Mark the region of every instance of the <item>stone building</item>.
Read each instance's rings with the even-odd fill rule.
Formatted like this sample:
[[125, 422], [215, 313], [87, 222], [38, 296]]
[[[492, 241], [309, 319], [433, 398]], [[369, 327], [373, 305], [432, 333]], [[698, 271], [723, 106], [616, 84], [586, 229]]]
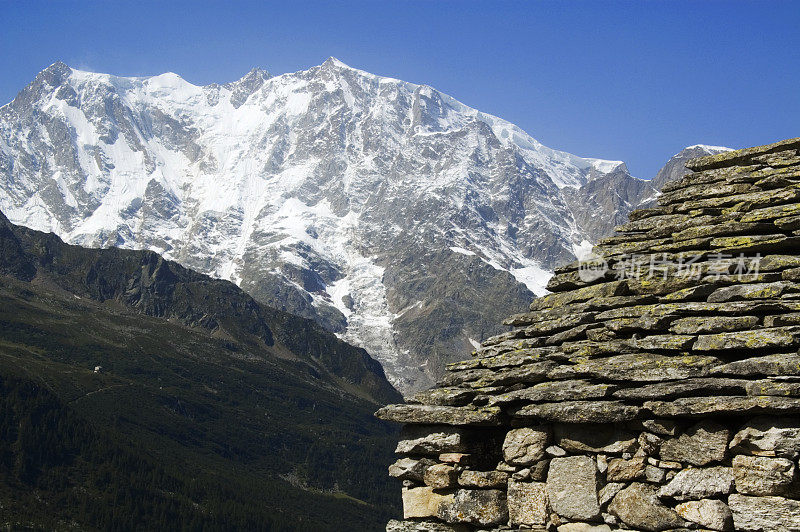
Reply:
[[561, 532], [624, 530], [800, 531], [800, 353], [800, 138], [692, 160], [686, 166], [694, 172], [665, 186], [656, 208], [634, 211], [625, 225], [595, 248], [595, 259], [558, 268], [548, 287], [552, 293], [532, 302], [530, 311], [505, 320], [514, 329], [484, 342], [468, 361], [452, 364], [438, 387], [418, 394], [409, 403], [381, 408], [377, 417], [406, 424], [390, 474], [402, 481], [404, 520], [389, 522], [388, 531], [557, 530]]

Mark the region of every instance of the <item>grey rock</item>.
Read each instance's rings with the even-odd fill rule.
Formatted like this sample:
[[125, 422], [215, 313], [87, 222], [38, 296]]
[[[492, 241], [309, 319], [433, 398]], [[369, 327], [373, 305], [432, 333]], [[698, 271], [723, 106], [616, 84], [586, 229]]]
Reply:
[[464, 525], [454, 525], [443, 523], [436, 521], [399, 521], [394, 519], [389, 521], [386, 528], [386, 532], [468, 532], [468, 527]]
[[785, 348], [800, 344], [800, 327], [786, 327], [762, 328], [755, 330], [741, 331], [706, 335], [700, 335], [692, 348], [697, 351], [713, 351], [739, 349]]
[[596, 460], [597, 464], [598, 472], [604, 475], [608, 469], [608, 461], [606, 455], [597, 455]]
[[676, 506], [675, 511], [683, 518], [705, 528], [716, 531], [725, 532], [733, 530], [733, 517], [730, 509], [724, 502], [719, 500], [704, 499], [697, 501], [690, 501], [682, 503]]
[[619, 524], [619, 519], [615, 516], [611, 514], [607, 513], [602, 513], [601, 515], [603, 520], [606, 524], [615, 526]]
[[755, 328], [759, 323], [759, 319], [754, 316], [705, 316], [701, 317], [690, 317], [679, 319], [671, 323], [669, 331], [679, 334], [703, 334], [724, 332], [742, 330]]
[[549, 443], [551, 436], [550, 428], [546, 426], [540, 427], [526, 427], [518, 429], [513, 429], [507, 433], [503, 445], [503, 455], [506, 462], [513, 465], [527, 466], [542, 459], [545, 455], [545, 450]]
[[743, 394], [747, 393], [747, 386], [750, 381], [742, 379], [732, 379], [717, 377], [706, 377], [702, 378], [694, 378], [677, 381], [671, 381], [628, 388], [619, 389], [613, 394], [614, 398], [647, 400], [660, 399], [669, 399], [688, 395], [719, 394], [729, 395], [738, 393]]
[[606, 524], [599, 525], [584, 523], [566, 523], [568, 524], [561, 525], [557, 527], [557, 532], [611, 532], [612, 529]]
[[437, 463], [430, 459], [424, 459], [402, 458], [389, 466], [389, 475], [402, 480], [410, 480], [418, 482], [422, 482], [424, 473], [427, 468]]
[[550, 460], [548, 459], [539, 461], [530, 468], [530, 479], [537, 481], [542, 481], [546, 480], [547, 474], [549, 467]]
[[544, 382], [522, 389], [503, 394], [492, 399], [491, 404], [508, 403], [514, 401], [547, 402], [577, 400], [597, 399], [610, 396], [617, 386], [610, 384], [594, 384], [584, 380], [566, 380], [564, 381], [556, 381]]
[[458, 477], [458, 485], [469, 488], [499, 488], [505, 486], [509, 477], [508, 473], [499, 471], [483, 471], [463, 470]]
[[441, 406], [410, 404], [401, 404], [397, 405], [389, 405], [378, 410], [374, 415], [380, 419], [402, 423], [427, 424], [467, 425], [484, 426], [499, 425], [499, 410], [495, 407], [488, 407], [484, 408]]
[[663, 442], [663, 438], [647, 432], [642, 432], [637, 439], [639, 448], [636, 452], [637, 456], [653, 456], [657, 455], [661, 445]]
[[736, 455], [732, 462], [737, 492], [747, 495], [767, 496], [772, 495], [790, 495], [793, 488], [797, 492], [797, 472], [794, 462], [785, 458], [776, 458], [742, 455]]
[[549, 403], [524, 406], [510, 409], [510, 414], [515, 417], [525, 419], [537, 419], [570, 423], [611, 423], [631, 420], [639, 416], [641, 409], [635, 406], [625, 404], [618, 401], [567, 401], [559, 403]]
[[445, 464], [436, 464], [426, 469], [423, 476], [424, 483], [429, 486], [435, 489], [443, 489], [450, 488], [456, 485], [457, 473], [453, 465]]
[[702, 466], [715, 461], [720, 461], [724, 459], [727, 451], [729, 432], [727, 428], [713, 421], [707, 420], [695, 424], [677, 438], [665, 440], [660, 449], [660, 456], [662, 460], [677, 461]]
[[695, 342], [697, 336], [672, 334], [673, 335], [655, 335], [645, 336], [641, 338], [635, 338], [629, 341], [630, 345], [637, 349], [652, 351], [682, 351], [691, 347]]
[[646, 420], [643, 420], [639, 422], [631, 422], [629, 426], [643, 429], [664, 436], [674, 436], [677, 432], [677, 424], [674, 420], [662, 419], [650, 419]]
[[469, 437], [468, 433], [462, 429], [456, 428], [413, 426], [406, 426], [403, 430], [395, 452], [401, 454], [438, 455], [442, 453], [468, 453], [480, 447]]
[[609, 512], [615, 515], [627, 525], [634, 528], [649, 531], [661, 531], [681, 527], [684, 522], [676, 512], [665, 506], [659, 501], [656, 495], [656, 488], [643, 483], [633, 483], [616, 495], [608, 508]]
[[627, 460], [618, 458], [610, 460], [608, 464], [608, 469], [606, 473], [606, 479], [610, 482], [626, 482], [645, 478], [646, 464], [646, 460], [643, 456]]
[[661, 485], [665, 481], [667, 473], [665, 470], [652, 465], [647, 465], [645, 471], [645, 478], [648, 482]]
[[775, 283], [760, 283], [740, 285], [719, 288], [707, 298], [709, 302], [722, 302], [734, 300], [753, 299], [770, 299], [779, 297], [790, 287], [785, 283], [781, 282]]
[[649, 353], [632, 353], [602, 359], [588, 360], [576, 368], [570, 368], [577, 376], [587, 376], [603, 380], [645, 382], [656, 382], [706, 376], [713, 367], [721, 365], [721, 361], [717, 357], [698, 355], [685, 355], [673, 357]]
[[468, 404], [476, 394], [475, 390], [464, 388], [454, 388], [434, 388], [420, 392], [414, 395], [413, 401], [421, 404], [443, 406], [464, 406]]
[[599, 494], [599, 502], [602, 508], [613, 499], [616, 495], [620, 491], [626, 487], [626, 484], [624, 483], [609, 482], [600, 489]]
[[753, 381], [749, 381], [746, 387], [747, 395], [760, 396], [768, 395], [781, 396], [800, 397], [800, 381], [789, 381], [781, 379], [779, 376], [772, 376], [778, 378], [770, 378]]
[[800, 375], [800, 356], [796, 353], [785, 353], [755, 357], [728, 363], [713, 369], [711, 373], [723, 375], [733, 375], [750, 376], [765, 375], [769, 376]]
[[573, 290], [568, 292], [555, 293], [535, 299], [530, 305], [530, 310], [534, 311], [544, 309], [560, 307], [568, 304], [602, 298], [628, 295], [628, 285], [626, 281], [611, 281]]
[[800, 413], [800, 399], [787, 397], [765, 396], [750, 396], [746, 397], [734, 396], [717, 396], [715, 397], [689, 397], [676, 399], [670, 402], [652, 401], [646, 402], [643, 407], [658, 416], [685, 416], [698, 417], [713, 414], [763, 414], [767, 413], [782, 414]]
[[561, 457], [566, 455], [567, 453], [563, 448], [556, 445], [551, 445], [545, 449], [546, 454], [552, 457]]
[[591, 520], [599, 517], [600, 509], [598, 497], [596, 464], [591, 458], [584, 456], [556, 458], [551, 460], [547, 480], [547, 491], [552, 509], [561, 516], [569, 519], [582, 520]]
[[729, 497], [728, 504], [732, 512], [735, 529], [750, 532], [792, 532], [800, 530], [800, 501], [774, 496], [756, 497], [737, 494], [733, 494]]
[[774, 453], [778, 456], [793, 458], [800, 452], [800, 421], [796, 419], [771, 417], [757, 417], [747, 422], [734, 436], [730, 443], [731, 452], [738, 453], [758, 454], [768, 452]]
[[496, 467], [496, 470], [510, 474], [512, 474], [518, 470], [519, 468], [516, 467], [505, 462], [501, 461]]
[[613, 454], [632, 451], [636, 444], [636, 433], [620, 429], [614, 425], [604, 424], [577, 424], [555, 423], [553, 427], [554, 441], [561, 447], [569, 452], [578, 454], [587, 452], [598, 453], [608, 453]]
[[439, 506], [437, 515], [441, 519], [450, 523], [463, 523], [480, 526], [494, 526], [508, 521], [508, 508], [505, 490], [475, 490], [459, 489], [450, 503]]
[[682, 470], [666, 485], [660, 488], [658, 492], [659, 497], [666, 497], [681, 501], [702, 499], [722, 496], [730, 494], [733, 490], [734, 482], [733, 470], [729, 467], [718, 466], [707, 468], [693, 468]]
[[453, 494], [441, 494], [434, 491], [432, 487], [403, 488], [402, 492], [403, 512], [404, 519], [417, 518], [436, 517], [442, 508], [450, 505], [454, 499]]
[[546, 487], [544, 483], [538, 482], [520, 482], [512, 480], [508, 484], [508, 502], [509, 524], [513, 526], [537, 526], [544, 527], [547, 523], [550, 512]]
[[517, 480], [530, 480], [531, 476], [531, 468], [524, 468], [512, 474], [512, 479]]

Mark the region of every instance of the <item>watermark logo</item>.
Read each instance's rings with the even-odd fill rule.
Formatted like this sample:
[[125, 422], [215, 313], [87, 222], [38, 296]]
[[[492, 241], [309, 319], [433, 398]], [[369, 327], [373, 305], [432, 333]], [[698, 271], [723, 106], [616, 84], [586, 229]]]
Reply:
[[759, 275], [761, 254], [749, 257], [742, 254], [736, 255], [720, 253], [702, 255], [671, 257], [665, 253], [660, 255], [631, 255], [614, 262], [613, 269], [603, 257], [594, 256], [580, 262], [578, 268], [578, 276], [582, 282], [590, 283], [607, 276], [610, 270], [616, 280], [631, 279], [666, 279], [671, 276], [689, 280], [702, 280], [715, 281], [725, 276], [736, 277], [739, 281], [744, 278]]
[[578, 276], [581, 281], [588, 283], [595, 281], [605, 276], [609, 269], [609, 265], [607, 261], [601, 258], [592, 258], [592, 259], [581, 261], [578, 268]]

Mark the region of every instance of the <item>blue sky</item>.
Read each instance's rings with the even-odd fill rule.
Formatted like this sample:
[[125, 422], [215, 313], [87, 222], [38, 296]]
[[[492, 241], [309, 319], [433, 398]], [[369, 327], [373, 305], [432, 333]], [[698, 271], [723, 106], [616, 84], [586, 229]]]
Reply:
[[332, 56], [363, 70], [433, 86], [471, 106], [514, 122], [546, 145], [580, 155], [625, 160], [634, 176], [651, 177], [675, 151], [695, 143], [744, 147], [800, 135], [800, 2], [787, 0], [755, 1], [589, 1], [475, 2], [471, 1], [205, 2], [0, 1], [0, 102], [6, 103], [43, 68], [59, 59], [74, 67], [123, 75], [152, 75], [172, 70], [196, 85], [237, 79], [257, 65], [277, 74], [309, 68]]

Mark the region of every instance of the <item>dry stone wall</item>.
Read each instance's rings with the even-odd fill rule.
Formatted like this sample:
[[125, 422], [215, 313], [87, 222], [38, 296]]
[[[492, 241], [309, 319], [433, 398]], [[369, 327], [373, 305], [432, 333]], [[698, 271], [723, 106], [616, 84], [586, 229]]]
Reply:
[[634, 530], [800, 531], [800, 233], [800, 138], [769, 145], [695, 159], [686, 164], [694, 173], [665, 186], [657, 207], [632, 212], [629, 222], [595, 248], [595, 258], [561, 267], [548, 284], [552, 293], [533, 302], [528, 312], [507, 318], [513, 330], [485, 341], [470, 360], [450, 365], [438, 387], [418, 394], [406, 404], [385, 406], [377, 416], [406, 424], [390, 474], [402, 482], [404, 517], [388, 524], [388, 531], [552, 530], [563, 532]]

